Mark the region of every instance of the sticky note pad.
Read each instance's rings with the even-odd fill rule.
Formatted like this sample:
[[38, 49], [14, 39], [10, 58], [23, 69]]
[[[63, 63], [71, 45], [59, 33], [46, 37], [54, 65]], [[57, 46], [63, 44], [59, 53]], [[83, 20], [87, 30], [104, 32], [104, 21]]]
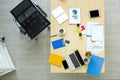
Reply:
[[60, 67], [62, 66], [62, 62], [64, 59], [65, 58], [61, 56], [54, 53], [51, 53], [48, 61], [49, 63]]
[[85, 30], [85, 26], [84, 25], [80, 27], [82, 28], [80, 29]]
[[93, 55], [92, 56], [90, 60], [90, 63], [88, 65], [87, 72], [85, 72], [94, 76], [100, 76], [101, 70], [103, 65], [104, 59], [104, 58]]
[[85, 29], [84, 31], [83, 29], [82, 34], [85, 35], [86, 33]]
[[76, 31], [78, 34], [81, 33], [82, 30], [78, 28]]
[[52, 42], [53, 49], [57, 49], [65, 46], [64, 41], [64, 39], [63, 38], [53, 41]]

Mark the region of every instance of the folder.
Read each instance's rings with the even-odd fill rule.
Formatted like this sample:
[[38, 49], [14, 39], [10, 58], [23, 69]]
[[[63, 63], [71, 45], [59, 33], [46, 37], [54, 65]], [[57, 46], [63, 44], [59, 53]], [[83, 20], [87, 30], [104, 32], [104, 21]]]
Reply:
[[90, 60], [90, 63], [88, 65], [87, 72], [85, 72], [94, 76], [100, 76], [101, 70], [103, 65], [104, 59], [104, 58], [93, 55], [92, 56]]
[[57, 66], [60, 67], [62, 66], [62, 62], [64, 59], [65, 58], [61, 56], [54, 53], [51, 53], [48, 61], [49, 63]]
[[56, 40], [52, 41], [52, 43], [53, 49], [57, 49], [65, 46], [64, 41], [64, 39], [63, 38]]

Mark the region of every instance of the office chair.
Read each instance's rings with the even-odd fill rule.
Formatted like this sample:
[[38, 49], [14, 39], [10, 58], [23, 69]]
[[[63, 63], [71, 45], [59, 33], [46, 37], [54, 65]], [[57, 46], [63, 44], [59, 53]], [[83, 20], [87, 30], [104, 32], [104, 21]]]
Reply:
[[47, 14], [38, 6], [40, 5], [37, 5], [30, 0], [24, 0], [19, 4], [15, 7], [15, 8], [10, 11], [12, 15], [13, 15], [15, 19], [14, 20], [19, 27], [20, 31], [20, 32], [24, 33], [25, 36], [26, 34], [32, 39], [34, 38], [47, 27], [51, 24], [50, 23], [46, 17], [47, 17]]

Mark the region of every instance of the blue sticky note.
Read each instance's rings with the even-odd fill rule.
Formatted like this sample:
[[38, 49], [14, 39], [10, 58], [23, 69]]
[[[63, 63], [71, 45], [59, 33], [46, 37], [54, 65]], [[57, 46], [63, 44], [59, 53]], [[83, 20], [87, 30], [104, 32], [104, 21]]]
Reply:
[[88, 65], [87, 72], [85, 72], [94, 76], [100, 76], [101, 70], [103, 65], [104, 59], [104, 58], [93, 55], [92, 56], [90, 60], [90, 63]]
[[65, 46], [64, 43], [64, 39], [62, 39], [64, 38], [53, 41], [52, 42], [53, 49], [57, 49]]

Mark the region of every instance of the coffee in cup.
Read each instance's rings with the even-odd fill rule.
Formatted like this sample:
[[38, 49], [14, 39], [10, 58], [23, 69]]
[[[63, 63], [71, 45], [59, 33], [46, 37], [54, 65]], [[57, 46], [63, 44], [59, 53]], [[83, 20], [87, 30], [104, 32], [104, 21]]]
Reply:
[[88, 64], [89, 62], [89, 58], [85, 57], [84, 58], [83, 60], [85, 64]]
[[60, 36], [64, 36], [65, 34], [66, 33], [64, 28], [59, 28], [58, 31], [58, 35]]

